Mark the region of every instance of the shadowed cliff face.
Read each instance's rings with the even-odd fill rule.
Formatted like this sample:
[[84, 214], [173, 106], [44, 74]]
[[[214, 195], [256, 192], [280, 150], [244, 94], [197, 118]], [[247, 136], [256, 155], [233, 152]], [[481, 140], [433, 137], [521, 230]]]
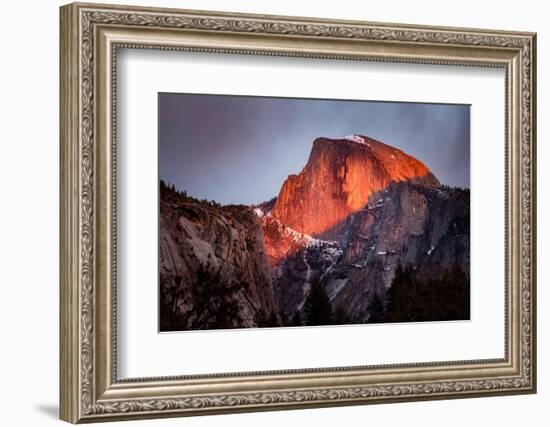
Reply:
[[339, 234], [344, 220], [351, 214], [358, 211], [364, 207], [373, 193], [385, 189], [393, 182], [412, 181], [435, 187], [440, 185], [438, 180], [434, 177], [426, 166], [416, 159], [393, 147], [364, 136], [354, 135], [340, 139], [319, 138], [314, 141], [308, 162], [299, 175], [290, 175], [284, 182], [272, 212], [273, 216], [287, 226], [301, 233], [326, 239], [335, 239]]
[[[469, 274], [470, 264], [470, 219], [468, 190], [428, 187], [415, 183], [404, 181], [390, 185], [386, 190], [374, 195], [367, 206], [349, 217], [343, 227], [344, 252], [341, 260], [324, 277], [327, 289], [336, 291], [331, 294], [333, 304], [353, 308], [350, 312], [353, 317], [359, 320], [366, 318], [369, 301], [374, 294], [384, 295], [391, 285], [398, 265], [410, 265], [416, 277], [427, 280], [440, 276], [456, 267]], [[346, 277], [346, 284], [338, 289], [341, 277]]]
[[363, 208], [348, 216], [339, 227], [338, 241], [327, 241], [319, 239], [288, 239], [289, 231], [281, 226], [275, 227], [273, 218], [262, 218], [267, 252], [276, 255], [269, 258], [274, 290], [282, 313], [287, 317], [301, 310], [309, 291], [311, 281], [319, 281], [324, 286], [333, 307], [343, 307], [350, 321], [360, 323], [369, 318], [368, 306], [374, 294], [384, 297], [390, 287], [398, 265], [411, 265], [417, 278], [427, 279], [438, 277], [457, 266], [469, 275], [470, 261], [470, 230], [469, 191], [444, 187], [433, 187], [410, 181], [403, 181], [392, 184], [382, 191], [374, 193]]
[[261, 221], [249, 206], [221, 206], [214, 203], [194, 199], [161, 184], [160, 201], [160, 272], [161, 330], [220, 329], [279, 325], [280, 321], [265, 250]]

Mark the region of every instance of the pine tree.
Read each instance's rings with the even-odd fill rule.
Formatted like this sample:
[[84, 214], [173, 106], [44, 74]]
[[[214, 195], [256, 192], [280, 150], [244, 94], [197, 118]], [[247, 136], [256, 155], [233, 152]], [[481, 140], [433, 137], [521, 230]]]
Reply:
[[399, 263], [396, 268], [389, 292], [389, 316], [391, 321], [398, 322], [415, 321], [412, 311], [416, 303], [414, 296], [415, 287], [412, 280], [412, 269], [409, 267], [404, 267]]
[[369, 315], [368, 319], [368, 323], [382, 323], [386, 321], [386, 312], [383, 300], [378, 293], [374, 293], [368, 305], [367, 310]]
[[227, 279], [223, 277], [221, 268], [216, 269], [211, 267], [209, 261], [207, 264], [200, 267], [197, 273], [196, 279], [191, 288], [192, 311], [189, 315], [188, 321], [189, 329], [193, 330], [202, 329], [223, 329], [232, 328], [242, 323], [241, 311], [236, 297], [239, 293], [247, 290], [249, 286], [248, 283], [240, 279]]
[[311, 284], [311, 288], [304, 304], [305, 325], [328, 325], [332, 323], [332, 306], [325, 290], [319, 281], [313, 281]]
[[451, 320], [465, 320], [470, 318], [470, 284], [468, 275], [457, 265], [437, 276], [427, 278], [417, 277], [411, 268], [398, 265], [389, 292], [389, 300], [387, 317], [389, 321], [400, 322], [434, 321]]
[[303, 324], [301, 316], [299, 311], [297, 310], [296, 310], [293, 315], [290, 322], [290, 326], [303, 326]]
[[177, 274], [174, 278], [173, 283], [167, 283], [161, 287], [162, 291], [160, 298], [160, 327], [162, 331], [179, 330], [186, 329], [186, 320], [182, 318], [179, 306], [184, 297], [184, 290], [182, 286], [182, 277]]
[[338, 325], [340, 325], [352, 323], [348, 314], [345, 309], [342, 305], [338, 305], [333, 311], [333, 324]]

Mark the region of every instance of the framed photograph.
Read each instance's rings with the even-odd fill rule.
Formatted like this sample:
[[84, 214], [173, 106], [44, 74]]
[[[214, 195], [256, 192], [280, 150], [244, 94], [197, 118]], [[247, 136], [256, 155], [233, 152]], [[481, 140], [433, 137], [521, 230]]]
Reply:
[[435, 27], [73, 3], [61, 8], [61, 215], [60, 352], [61, 418], [71, 423], [526, 393], [536, 392], [536, 330], [535, 33]]

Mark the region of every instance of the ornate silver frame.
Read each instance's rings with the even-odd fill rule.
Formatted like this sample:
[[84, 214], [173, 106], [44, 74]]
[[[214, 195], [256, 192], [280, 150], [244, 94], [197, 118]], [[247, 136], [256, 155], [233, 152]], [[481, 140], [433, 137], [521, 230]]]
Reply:
[[[536, 35], [531, 33], [360, 22], [88, 4], [73, 4], [61, 7], [61, 30], [60, 133], [61, 137], [60, 348], [61, 419], [74, 423], [83, 422], [297, 408], [528, 393], [536, 391], [535, 288], [536, 273], [535, 72]], [[116, 221], [115, 152], [116, 52], [118, 47], [145, 48], [359, 60], [501, 67], [506, 70], [506, 195], [506, 332], [504, 359], [265, 372], [185, 377], [118, 380], [116, 373]]]

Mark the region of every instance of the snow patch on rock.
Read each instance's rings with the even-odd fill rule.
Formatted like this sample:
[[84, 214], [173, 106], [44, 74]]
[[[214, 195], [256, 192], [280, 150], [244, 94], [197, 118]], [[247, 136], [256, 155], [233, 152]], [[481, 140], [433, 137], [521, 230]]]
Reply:
[[370, 145], [367, 140], [364, 137], [354, 134], [346, 136], [345, 137], [341, 139], [343, 139], [357, 143], [363, 145], [370, 147]]
[[262, 218], [264, 215], [264, 213], [262, 209], [258, 208], [254, 208], [254, 213], [260, 218]]

